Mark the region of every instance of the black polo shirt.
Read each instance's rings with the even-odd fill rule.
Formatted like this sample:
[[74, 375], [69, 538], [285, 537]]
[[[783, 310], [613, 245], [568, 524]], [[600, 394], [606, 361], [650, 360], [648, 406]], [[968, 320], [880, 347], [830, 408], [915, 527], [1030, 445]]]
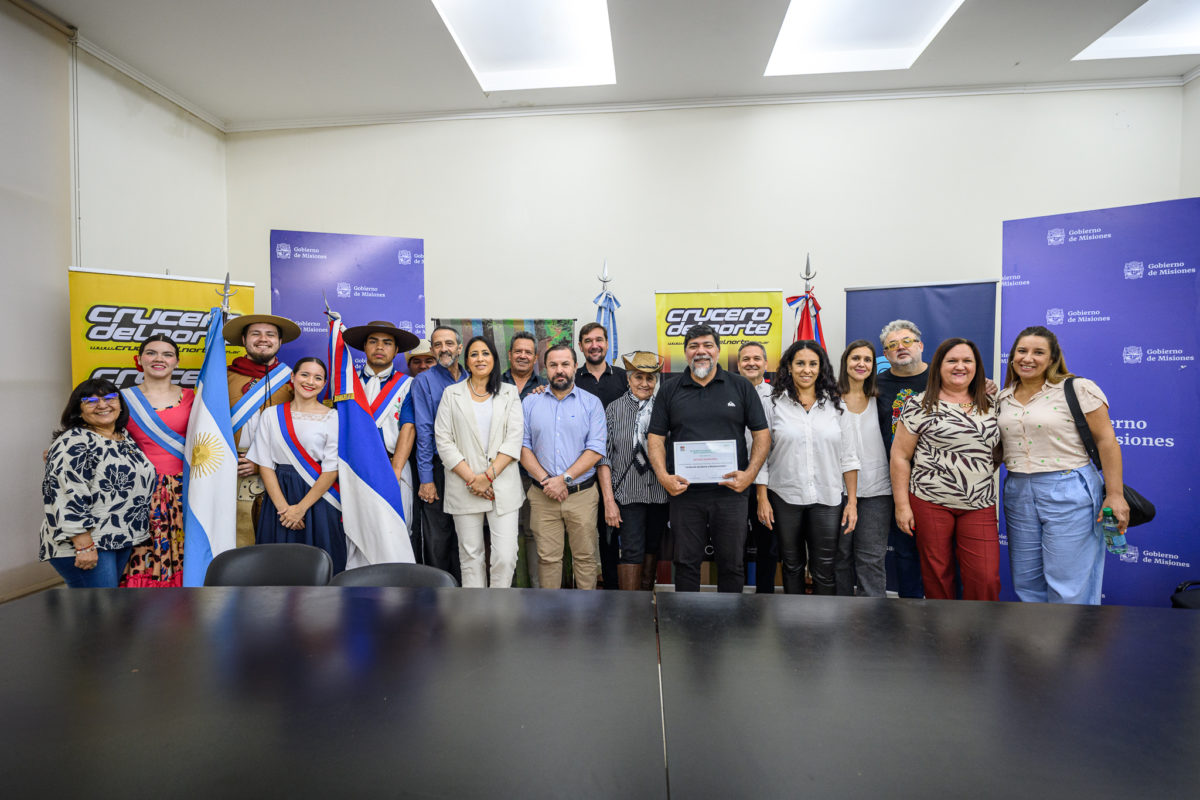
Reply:
[[[519, 394], [519, 399], [523, 400], [527, 396], [532, 392], [535, 387], [548, 385], [549, 380], [534, 372], [526, 382]], [[501, 382], [516, 386], [511, 369], [502, 372]]]
[[606, 365], [606, 369], [599, 380], [593, 377], [586, 365], [579, 368], [575, 375], [575, 384], [580, 388], [598, 397], [606, 409], [615, 400], [622, 396], [628, 389], [626, 372], [623, 368]]
[[[745, 430], [760, 431], [768, 427], [762, 403], [753, 385], [745, 378], [717, 366], [715, 375], [707, 385], [701, 386], [692, 379], [690, 368], [677, 378], [665, 384], [656, 398], [648, 432], [667, 437], [667, 469], [673, 473], [673, 442], [733, 440], [737, 443], [738, 469], [745, 470], [749, 462]], [[725, 489], [717, 484], [698, 484], [687, 491]]]

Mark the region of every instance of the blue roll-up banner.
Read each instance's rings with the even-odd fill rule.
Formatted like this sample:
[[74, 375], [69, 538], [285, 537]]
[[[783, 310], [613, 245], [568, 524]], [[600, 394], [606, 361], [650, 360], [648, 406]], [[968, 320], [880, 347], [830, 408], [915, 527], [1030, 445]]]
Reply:
[[[846, 343], [862, 338], [872, 342], [876, 349], [878, 369], [887, 369], [888, 363], [882, 353], [879, 335], [884, 326], [897, 319], [906, 319], [919, 327], [924, 345], [923, 360], [929, 362], [941, 341], [955, 337], [968, 338], [979, 347], [985, 371], [990, 375], [994, 357], [996, 290], [996, 281], [979, 282], [857, 288], [846, 288]], [[889, 543], [886, 559], [887, 589], [895, 591], [897, 587], [893, 549]], [[840, 353], [831, 353], [831, 359], [836, 363], [840, 358]]]
[[[974, 341], [980, 350], [985, 370], [990, 375], [994, 358], [996, 281], [966, 283], [862, 288], [847, 288], [846, 293], [846, 343], [862, 338], [873, 343], [878, 356], [883, 359], [878, 335], [885, 325], [899, 318], [910, 320], [921, 329], [924, 346], [923, 360], [929, 362], [940, 342], [953, 337], [961, 337]], [[835, 362], [841, 354], [829, 354]]]
[[[1128, 553], [1106, 556], [1103, 603], [1166, 606], [1173, 588], [1184, 579], [1200, 579], [1200, 509], [1197, 434], [1200, 430], [1200, 375], [1198, 369], [1200, 308], [1197, 273], [1200, 262], [1200, 198], [1188, 199], [1004, 222], [1001, 339], [1005, 357], [1018, 331], [1030, 325], [1044, 325], [1057, 334], [1070, 372], [1095, 380], [1108, 398], [1110, 415], [1121, 448], [1125, 480], [1154, 502], [1158, 513], [1154, 522], [1128, 530]], [[1003, 596], [1012, 600], [1005, 532], [1001, 526]]]
[[[305, 356], [327, 357], [329, 330], [324, 312], [326, 297], [331, 309], [341, 314], [345, 326], [352, 327], [379, 320], [392, 322], [399, 328], [425, 338], [424, 265], [424, 239], [414, 238], [277, 230], [270, 231], [272, 313], [294, 320], [302, 330], [301, 338], [282, 347], [278, 357], [288, 365]], [[358, 369], [365, 363], [365, 355], [353, 350]], [[403, 358], [396, 359], [403, 369]]]

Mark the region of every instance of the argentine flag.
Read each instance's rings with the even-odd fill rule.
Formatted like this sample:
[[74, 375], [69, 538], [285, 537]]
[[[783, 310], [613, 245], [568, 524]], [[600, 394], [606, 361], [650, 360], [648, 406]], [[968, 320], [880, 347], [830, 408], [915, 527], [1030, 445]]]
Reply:
[[184, 530], [183, 586], [188, 587], [203, 586], [207, 568], [215, 555], [235, 547], [236, 536], [237, 455], [235, 450], [229, 407], [225, 344], [222, 334], [223, 317], [219, 306], [211, 309], [203, 364], [189, 421], [185, 449], [185, 468], [183, 478]]
[[326, 311], [330, 317], [329, 363], [330, 375], [329, 389], [338, 415], [338, 483], [348, 550], [347, 568], [351, 568], [381, 563], [415, 562], [403, 509], [401, 489], [366, 399], [366, 394], [354, 366], [350, 349], [343, 339], [344, 327], [338, 314]]

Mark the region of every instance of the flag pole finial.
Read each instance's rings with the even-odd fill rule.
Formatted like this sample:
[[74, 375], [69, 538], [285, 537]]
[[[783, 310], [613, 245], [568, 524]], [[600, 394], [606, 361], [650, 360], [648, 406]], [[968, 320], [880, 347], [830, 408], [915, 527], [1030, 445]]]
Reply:
[[815, 277], [817, 273], [812, 270], [811, 265], [811, 259], [810, 254], [806, 253], [806, 261], [805, 270], [801, 277], [803, 277], [805, 281], [805, 294], [811, 292], [812, 286], [812, 281]]
[[230, 298], [239, 291], [236, 289], [231, 289], [231, 284], [230, 273], [227, 272], [222, 290], [214, 290], [216, 294], [222, 297], [221, 307], [223, 318], [227, 320], [230, 316], [231, 312], [229, 302]]

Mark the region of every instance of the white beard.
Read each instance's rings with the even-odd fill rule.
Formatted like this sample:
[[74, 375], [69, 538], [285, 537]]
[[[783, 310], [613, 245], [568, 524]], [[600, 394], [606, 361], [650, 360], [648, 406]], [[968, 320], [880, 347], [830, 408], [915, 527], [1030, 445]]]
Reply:
[[713, 369], [713, 362], [709, 360], [702, 362], [694, 362], [691, 366], [692, 374], [696, 377], [702, 380], [708, 376]]

